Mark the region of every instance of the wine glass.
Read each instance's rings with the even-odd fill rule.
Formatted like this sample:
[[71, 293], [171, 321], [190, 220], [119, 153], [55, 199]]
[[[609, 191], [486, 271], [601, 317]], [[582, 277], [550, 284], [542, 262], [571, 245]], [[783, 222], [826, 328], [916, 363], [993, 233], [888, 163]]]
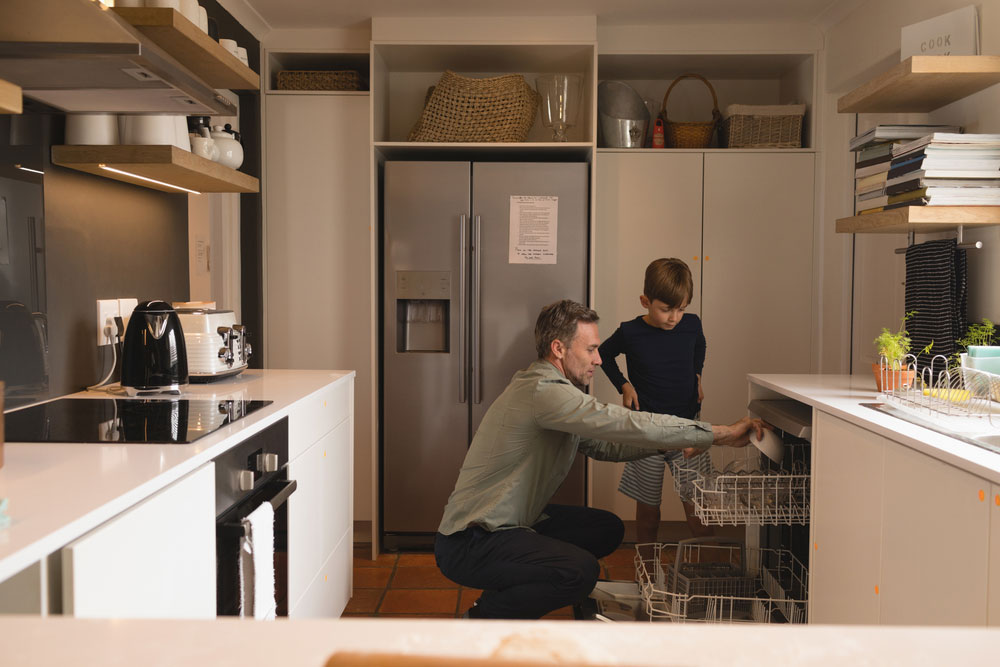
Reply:
[[543, 125], [553, 130], [553, 141], [567, 142], [565, 131], [576, 124], [576, 120], [579, 110], [583, 75], [575, 74], [548, 74], [536, 77], [536, 88], [541, 97], [541, 117]]

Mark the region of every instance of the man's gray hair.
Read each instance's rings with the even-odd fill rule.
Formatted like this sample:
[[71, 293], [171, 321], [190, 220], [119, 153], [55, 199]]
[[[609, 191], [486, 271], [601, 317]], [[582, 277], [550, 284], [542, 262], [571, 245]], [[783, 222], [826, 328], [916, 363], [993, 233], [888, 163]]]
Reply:
[[545, 306], [541, 311], [536, 322], [535, 331], [536, 348], [539, 359], [543, 359], [549, 354], [552, 342], [559, 339], [565, 346], [569, 347], [577, 332], [578, 322], [595, 323], [600, 319], [595, 311], [573, 300], [564, 299]]

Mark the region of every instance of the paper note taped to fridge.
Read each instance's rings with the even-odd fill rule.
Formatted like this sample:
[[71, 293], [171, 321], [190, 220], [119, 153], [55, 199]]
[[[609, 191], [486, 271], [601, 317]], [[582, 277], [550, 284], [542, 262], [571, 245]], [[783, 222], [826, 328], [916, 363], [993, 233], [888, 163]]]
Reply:
[[511, 195], [510, 201], [509, 264], [557, 264], [558, 196], [543, 196]]

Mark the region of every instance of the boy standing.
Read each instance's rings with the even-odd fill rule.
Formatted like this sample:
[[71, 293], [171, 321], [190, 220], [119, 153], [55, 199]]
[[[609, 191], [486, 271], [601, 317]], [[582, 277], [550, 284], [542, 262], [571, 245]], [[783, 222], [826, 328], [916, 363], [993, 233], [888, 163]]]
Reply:
[[[622, 324], [599, 348], [599, 354], [605, 362], [601, 368], [622, 395], [622, 404], [628, 408], [692, 419], [698, 415], [703, 397], [701, 375], [706, 353], [706, 343], [700, 320], [696, 315], [684, 312], [693, 297], [693, 281], [689, 267], [680, 259], [661, 257], [647, 266], [640, 303], [648, 312]], [[637, 542], [657, 542], [665, 462], [681, 460], [682, 453], [677, 450], [626, 463], [618, 490], [636, 501]], [[677, 480], [688, 525], [694, 536], [712, 535], [711, 529], [703, 525], [695, 514], [691, 498], [691, 480]], [[684, 467], [706, 475], [711, 472], [711, 460], [706, 452], [686, 461]], [[628, 380], [622, 375], [616, 360], [619, 354], [625, 354]]]

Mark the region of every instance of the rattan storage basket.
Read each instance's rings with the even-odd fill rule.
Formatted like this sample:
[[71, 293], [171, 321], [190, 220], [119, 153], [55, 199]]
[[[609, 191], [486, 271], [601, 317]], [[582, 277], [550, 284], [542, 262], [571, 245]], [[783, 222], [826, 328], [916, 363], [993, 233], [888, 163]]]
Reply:
[[320, 71], [303, 70], [285, 70], [277, 73], [277, 90], [312, 90], [317, 91], [360, 90], [359, 72], [352, 70]]
[[520, 73], [480, 79], [466, 77], [446, 70], [429, 95], [420, 116], [408, 137], [408, 141], [435, 142], [523, 142], [535, 120], [538, 104], [538, 95], [526, 82]]
[[[664, 123], [665, 144], [667, 148], [708, 148], [711, 144], [712, 138], [721, 120], [721, 116], [715, 91], [707, 79], [697, 74], [688, 73], [677, 77], [667, 89], [661, 107], [660, 116]], [[713, 102], [712, 115], [712, 121], [686, 122], [678, 122], [670, 121], [667, 114], [667, 102], [671, 92], [678, 82], [689, 78], [698, 79], [706, 85], [711, 93]]]
[[729, 105], [723, 122], [721, 140], [724, 146], [731, 148], [799, 148], [802, 144], [802, 123], [806, 105]]

